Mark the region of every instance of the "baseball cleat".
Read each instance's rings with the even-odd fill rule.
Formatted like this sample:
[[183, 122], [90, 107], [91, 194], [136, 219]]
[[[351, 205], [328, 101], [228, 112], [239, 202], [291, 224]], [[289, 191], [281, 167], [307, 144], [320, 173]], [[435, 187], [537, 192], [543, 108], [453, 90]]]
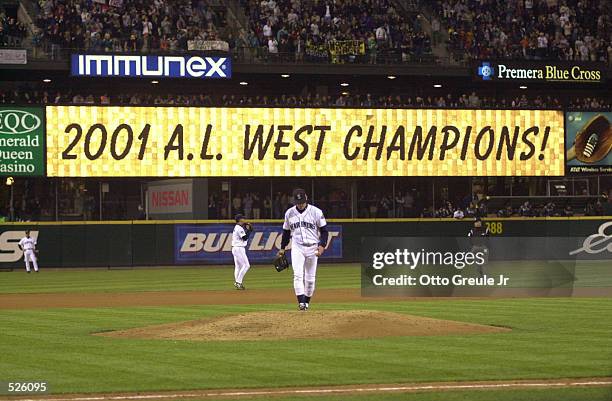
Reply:
[[306, 311], [307, 309], [307, 304], [303, 303], [299, 303], [298, 307], [300, 311]]
[[309, 303], [305, 303], [304, 306], [305, 306], [304, 310], [308, 310], [309, 308]]
[[237, 290], [245, 290], [246, 288], [244, 287], [242, 283], [235, 282], [234, 285]]

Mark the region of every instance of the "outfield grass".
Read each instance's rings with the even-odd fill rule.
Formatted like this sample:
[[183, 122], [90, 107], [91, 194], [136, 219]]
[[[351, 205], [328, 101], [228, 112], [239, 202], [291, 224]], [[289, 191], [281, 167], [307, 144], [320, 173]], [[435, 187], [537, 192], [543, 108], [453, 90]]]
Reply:
[[[267, 310], [293, 310], [296, 305], [206, 305], [198, 306], [7, 310], [0, 310], [0, 380], [48, 380], [53, 393], [135, 391], [304, 386], [351, 384], [560, 378], [612, 376], [612, 299], [571, 299], [428, 300], [412, 301], [317, 304], [315, 296], [314, 309], [370, 309], [507, 327], [513, 328], [509, 333], [436, 337], [396, 337], [350, 340], [285, 340], [281, 338], [255, 342], [207, 342], [129, 339], [91, 336], [91, 333], [203, 318], [227, 314]], [[118, 271], [46, 271], [39, 274], [0, 273], [1, 293], [96, 292], [126, 292], [130, 291], [227, 289], [232, 280], [232, 270], [227, 268], [179, 269], [168, 268]], [[611, 400], [609, 389], [559, 389], [377, 395], [287, 398], [293, 400], [476, 400]], [[359, 288], [360, 270], [354, 266], [322, 266], [317, 284], [319, 288]], [[291, 274], [277, 273], [268, 268], [255, 268], [249, 275], [247, 283], [256, 288], [286, 288], [291, 286]]]
[[[27, 274], [23, 271], [17, 271], [0, 273], [1, 286], [0, 293], [74, 293], [97, 292], [121, 292], [211, 290], [233, 290], [233, 267], [225, 266], [208, 266], [201, 268], [185, 268], [167, 267], [151, 269], [133, 269], [111, 270], [96, 269], [84, 270], [42, 270], [39, 274]], [[360, 288], [360, 270], [358, 265], [343, 264], [320, 266], [317, 273], [317, 288]], [[290, 271], [276, 272], [272, 266], [253, 266], [247, 274], [244, 284], [249, 288], [292, 288], [292, 275]]]
[[202, 342], [108, 338], [91, 336], [90, 333], [208, 317], [220, 314], [264, 310], [293, 309], [295, 305], [115, 308], [0, 311], [3, 336], [0, 345], [0, 377], [12, 380], [44, 379], [49, 381], [54, 392], [135, 391], [210, 388], [263, 387], [405, 382], [484, 380], [606, 376], [612, 375], [612, 301], [604, 299], [518, 299], [487, 301], [440, 301], [317, 305], [321, 309], [377, 309], [425, 316], [512, 327], [512, 332], [499, 334], [434, 337], [394, 337], [360, 340], [319, 340], [293, 341], [278, 339], [255, 342]]
[[[58, 269], [46, 270], [42, 268], [39, 274], [26, 274], [24, 269], [11, 272], [0, 272], [0, 293], [66, 293], [111, 292], [171, 291], [222, 290], [233, 289], [233, 266], [208, 266], [201, 268], [160, 267], [153, 269], [126, 269], [116, 270], [94, 269], [82, 270]], [[361, 288], [360, 264], [328, 264], [319, 266], [317, 273], [317, 288]], [[500, 263], [493, 264], [490, 270], [491, 274], [504, 274], [512, 278], [509, 287], [534, 287], [533, 271], [539, 272], [545, 268], [546, 262], [504, 262], [502, 267]], [[575, 267], [576, 287], [612, 287], [612, 271], [606, 264], [598, 262], [581, 262]], [[290, 288], [292, 277], [290, 270], [278, 273], [270, 266], [253, 266], [246, 276], [245, 285], [249, 288]], [[521, 271], [530, 271], [527, 279]], [[467, 271], [463, 275], [470, 276]]]

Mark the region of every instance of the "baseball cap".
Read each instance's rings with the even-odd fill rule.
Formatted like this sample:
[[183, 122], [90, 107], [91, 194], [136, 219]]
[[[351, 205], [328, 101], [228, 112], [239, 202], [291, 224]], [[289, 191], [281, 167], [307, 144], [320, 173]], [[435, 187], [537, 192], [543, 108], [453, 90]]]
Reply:
[[296, 204], [298, 203], [302, 203], [306, 202], [306, 194], [305, 190], [301, 189], [296, 189], [294, 192], [294, 200]]
[[236, 222], [240, 222], [240, 220], [244, 219], [244, 216], [242, 214], [238, 214], [235, 216], [235, 220]]

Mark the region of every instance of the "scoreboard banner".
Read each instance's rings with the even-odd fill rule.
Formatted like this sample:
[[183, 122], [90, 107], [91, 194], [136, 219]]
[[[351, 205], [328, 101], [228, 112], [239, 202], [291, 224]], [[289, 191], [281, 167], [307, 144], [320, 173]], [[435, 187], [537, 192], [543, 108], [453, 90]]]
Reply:
[[566, 152], [567, 170], [569, 174], [608, 174], [612, 173], [612, 112], [581, 112], [566, 112]]
[[210, 176], [226, 177], [249, 176], [261, 177], [282, 176], [563, 176], [565, 167], [564, 118], [562, 111], [518, 110], [371, 109], [140, 107], [71, 106], [46, 106], [47, 148], [47, 175], [55, 177], [187, 177]]

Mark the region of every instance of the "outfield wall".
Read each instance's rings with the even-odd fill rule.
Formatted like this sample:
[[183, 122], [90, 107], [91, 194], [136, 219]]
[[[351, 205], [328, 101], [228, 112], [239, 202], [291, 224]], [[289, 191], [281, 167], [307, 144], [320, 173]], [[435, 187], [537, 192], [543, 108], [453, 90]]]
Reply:
[[[23, 267], [22, 254], [17, 245], [25, 230], [29, 228], [37, 239], [42, 267], [116, 267], [227, 264], [232, 263], [229, 241], [233, 223], [229, 221], [108, 221], [110, 222], [6, 223], [0, 225], [0, 269]], [[331, 239], [323, 262], [358, 262], [361, 248], [361, 238], [367, 236], [465, 236], [473, 224], [471, 220], [439, 219], [335, 219], [330, 221]], [[600, 231], [602, 225], [609, 223], [605, 231], [608, 236], [612, 235], [612, 215], [603, 217], [559, 218], [497, 218], [484, 220], [493, 236], [511, 236], [586, 237]], [[269, 263], [280, 242], [281, 220], [254, 221], [255, 232], [250, 242], [249, 256], [253, 263]]]

